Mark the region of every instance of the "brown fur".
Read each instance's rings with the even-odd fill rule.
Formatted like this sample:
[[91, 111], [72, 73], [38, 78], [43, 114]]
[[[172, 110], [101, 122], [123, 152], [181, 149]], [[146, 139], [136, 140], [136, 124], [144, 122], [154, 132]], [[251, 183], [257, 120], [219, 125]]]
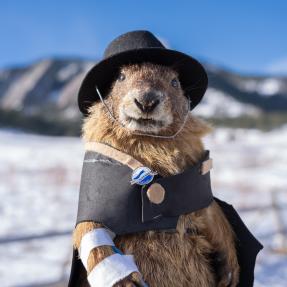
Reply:
[[[115, 240], [116, 246], [127, 254], [133, 254], [144, 280], [152, 287], [171, 287], [192, 286], [196, 287], [227, 286], [230, 282], [228, 272], [232, 274], [231, 287], [237, 286], [239, 271], [234, 243], [234, 235], [226, 219], [218, 205], [214, 201], [209, 207], [190, 214], [181, 216], [178, 222], [176, 233], [156, 232], [151, 231], [132, 235], [118, 236]], [[124, 128], [116, 122], [111, 120], [106, 109], [100, 102], [90, 108], [90, 115], [85, 121], [83, 128], [83, 137], [85, 141], [94, 141], [103, 142], [129, 154], [144, 164], [164, 176], [175, 174], [184, 170], [187, 166], [195, 164], [203, 154], [204, 148], [201, 138], [211, 131], [211, 127], [204, 122], [190, 115], [182, 132], [173, 139], [162, 139], [136, 135]], [[107, 99], [107, 103], [113, 105], [113, 112], [117, 118], [119, 114], [118, 108], [122, 103], [122, 96], [131, 86], [138, 85], [144, 90], [147, 81], [149, 86], [159, 88], [167, 91], [167, 99], [165, 103], [166, 112], [172, 113], [174, 120], [172, 124], [162, 129], [161, 134], [172, 134], [179, 128], [183, 120], [183, 113], [187, 102], [180, 87], [177, 92], [172, 90], [165, 83], [177, 74], [173, 70], [159, 66], [147, 64], [141, 66], [137, 65], [122, 68], [133, 78], [122, 85], [114, 84]], [[109, 247], [101, 247], [93, 250], [90, 255], [88, 272], [101, 260], [113, 252]], [[87, 222], [78, 225], [74, 233], [74, 246], [78, 249], [82, 237], [85, 233], [101, 225], [98, 224]], [[139, 282], [140, 278], [134, 273], [133, 276], [122, 281], [116, 286], [129, 286], [133, 282]], [[220, 263], [218, 274], [214, 274], [211, 255], [216, 253], [216, 258]]]

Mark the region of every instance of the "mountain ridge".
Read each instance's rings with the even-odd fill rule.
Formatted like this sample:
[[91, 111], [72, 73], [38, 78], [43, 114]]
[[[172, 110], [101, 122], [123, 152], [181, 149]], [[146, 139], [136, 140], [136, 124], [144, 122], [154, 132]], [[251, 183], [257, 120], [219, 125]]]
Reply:
[[[86, 73], [97, 61], [90, 61], [79, 58], [72, 58], [68, 57], [58, 58], [59, 57], [42, 59], [26, 66], [20, 67], [14, 67], [0, 70], [0, 109], [2, 117], [0, 115], [0, 125], [5, 126], [13, 121], [12, 117], [19, 117], [23, 119], [27, 117], [34, 117], [41, 120], [54, 118], [54, 125], [59, 121], [66, 124], [70, 122], [79, 122], [82, 118], [77, 106], [77, 95], [80, 84]], [[224, 68], [215, 66], [214, 64], [205, 63], [204, 65], [207, 71], [209, 80], [209, 88], [201, 103], [192, 111], [197, 115], [207, 118], [218, 119], [231, 119], [243, 117], [249, 117], [254, 118], [259, 117], [266, 113], [287, 113], [287, 77], [281, 76], [245, 75], [239, 74]]]

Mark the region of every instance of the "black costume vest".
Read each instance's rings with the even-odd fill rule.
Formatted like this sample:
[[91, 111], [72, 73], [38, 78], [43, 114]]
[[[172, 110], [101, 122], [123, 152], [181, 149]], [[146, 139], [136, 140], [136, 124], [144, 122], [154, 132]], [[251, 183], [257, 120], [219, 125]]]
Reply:
[[[104, 151], [106, 147], [109, 152], [99, 152], [92, 150], [86, 151], [82, 172], [77, 219], [77, 224], [84, 221], [93, 221], [102, 223], [117, 235], [154, 230], [165, 230], [176, 229], [177, 222], [180, 215], [190, 213], [206, 207], [214, 200], [219, 204], [233, 229], [237, 237], [237, 250], [240, 269], [240, 282], [238, 286], [246, 287], [253, 286], [255, 261], [256, 257], [262, 246], [248, 230], [232, 206], [212, 196], [210, 181], [210, 172], [202, 173], [202, 165], [210, 158], [207, 150], [202, 159], [195, 165], [188, 168], [182, 173], [166, 177], [155, 175], [151, 182], [143, 186], [131, 183], [133, 167], [141, 165], [133, 158], [109, 147], [97, 143]], [[79, 287], [79, 274], [86, 271], [77, 256], [77, 251], [74, 251], [69, 287]], [[147, 193], [150, 186], [157, 183], [165, 189], [164, 200], [158, 204], [151, 202]], [[117, 160], [112, 156], [106, 156], [111, 153], [120, 156]]]

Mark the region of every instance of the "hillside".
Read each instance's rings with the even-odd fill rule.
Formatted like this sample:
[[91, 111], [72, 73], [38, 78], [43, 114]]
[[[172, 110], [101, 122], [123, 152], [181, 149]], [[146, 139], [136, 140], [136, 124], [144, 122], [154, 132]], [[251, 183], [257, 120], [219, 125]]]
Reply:
[[[46, 59], [34, 63], [29, 66], [0, 70], [0, 126], [16, 127], [41, 133], [74, 135], [79, 133], [81, 116], [77, 107], [77, 94], [80, 83], [86, 73], [94, 63], [78, 59]], [[209, 88], [201, 104], [195, 109], [194, 113], [223, 125], [231, 125], [273, 127], [287, 121], [287, 77], [242, 76], [221, 68], [206, 64], [209, 80]]]

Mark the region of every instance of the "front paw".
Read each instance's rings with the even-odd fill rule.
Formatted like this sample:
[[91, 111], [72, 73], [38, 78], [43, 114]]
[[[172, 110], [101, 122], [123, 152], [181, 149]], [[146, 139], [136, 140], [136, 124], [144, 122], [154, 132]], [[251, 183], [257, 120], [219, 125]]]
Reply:
[[114, 285], [113, 287], [141, 287], [145, 286], [143, 281], [142, 278], [141, 274], [137, 272], [134, 272], [127, 277], [123, 279]]

